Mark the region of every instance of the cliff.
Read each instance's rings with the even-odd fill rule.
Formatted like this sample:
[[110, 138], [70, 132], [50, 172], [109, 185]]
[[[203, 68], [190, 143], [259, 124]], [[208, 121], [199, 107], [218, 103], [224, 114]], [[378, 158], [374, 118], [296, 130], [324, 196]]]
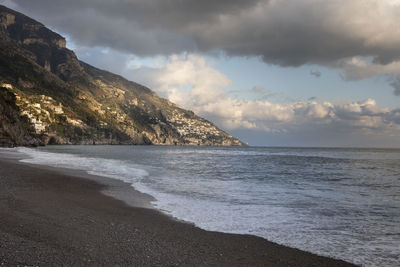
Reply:
[[[169, 101], [160, 97], [148, 88], [117, 75], [96, 68], [78, 60], [74, 52], [66, 48], [66, 42], [64, 38], [48, 29], [42, 24], [22, 14], [0, 5], [0, 87], [2, 91], [0, 106], [2, 110], [0, 118], [0, 139], [6, 145], [71, 144], [110, 144], [207, 145], [244, 145], [240, 141], [218, 128], [210, 122], [189, 111], [182, 109]], [[9, 126], [11, 119], [17, 122], [12, 130]]]
[[29, 121], [25, 117], [21, 117], [18, 108], [15, 104], [15, 96], [7, 90], [7, 88], [0, 87], [0, 146], [6, 146], [8, 147], [17, 145], [28, 146], [35, 146], [43, 144], [41, 140], [35, 137], [34, 130]]

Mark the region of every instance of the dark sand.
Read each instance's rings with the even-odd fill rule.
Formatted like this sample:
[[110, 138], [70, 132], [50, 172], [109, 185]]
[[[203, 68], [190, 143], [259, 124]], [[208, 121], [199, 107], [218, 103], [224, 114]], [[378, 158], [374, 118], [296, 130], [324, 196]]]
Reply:
[[[5, 159], [3, 154], [0, 159], [0, 266], [15, 266], [19, 265], [38, 266], [352, 266], [346, 262], [332, 259], [275, 244], [254, 236], [229, 234], [201, 230], [193, 225], [176, 221], [154, 209], [129, 206], [124, 202], [101, 193], [110, 186], [88, 179], [60, 171], [20, 163], [14, 159]], [[139, 206], [143, 206], [143, 200], [138, 199]]]

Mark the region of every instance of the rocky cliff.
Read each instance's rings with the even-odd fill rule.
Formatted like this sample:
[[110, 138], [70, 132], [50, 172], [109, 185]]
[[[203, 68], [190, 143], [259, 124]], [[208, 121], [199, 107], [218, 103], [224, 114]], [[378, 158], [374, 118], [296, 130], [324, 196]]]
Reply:
[[35, 136], [34, 130], [29, 120], [25, 117], [20, 116], [19, 110], [15, 103], [15, 96], [7, 90], [7, 88], [0, 87], [0, 146], [6, 146], [8, 147], [17, 145], [30, 146], [35, 146], [43, 144], [41, 140]]
[[209, 145], [244, 145], [239, 140], [219, 129], [210, 122], [160, 97], [148, 88], [106, 71], [98, 69], [78, 60], [74, 52], [66, 48], [66, 42], [64, 38], [48, 29], [42, 24], [22, 14], [0, 5], [0, 87], [1, 91], [0, 110], [0, 143], [11, 145], [65, 144], [122, 144]]

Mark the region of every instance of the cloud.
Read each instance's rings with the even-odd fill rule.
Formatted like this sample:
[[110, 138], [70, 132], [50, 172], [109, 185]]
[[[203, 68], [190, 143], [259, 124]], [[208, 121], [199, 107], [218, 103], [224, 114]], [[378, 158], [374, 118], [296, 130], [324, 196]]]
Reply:
[[318, 78], [322, 75], [320, 71], [316, 70], [318, 71], [315, 71], [311, 70], [310, 73], [310, 75], [312, 75], [316, 77], [317, 78]]
[[244, 1], [238, 0], [205, 1], [191, 0], [182, 1], [178, 0], [137, 0], [133, 1], [117, 0], [110, 1], [80, 0], [38, 0], [32, 1], [14, 0], [21, 10], [71, 36], [79, 45], [94, 46], [108, 46], [142, 56], [167, 55], [184, 52], [206, 52], [221, 50], [232, 56], [260, 56], [265, 62], [287, 66], [297, 66], [305, 64], [319, 64], [328, 65], [341, 59], [357, 56], [371, 56], [377, 64], [387, 64], [399, 59], [400, 51], [400, 7], [396, 2], [389, 0], [253, 0]]
[[[331, 134], [330, 132], [339, 132], [344, 135], [352, 134], [356, 135], [393, 134], [400, 130], [400, 111], [379, 107], [374, 99], [367, 99], [363, 101], [337, 104], [326, 101], [321, 102], [312, 97], [309, 101], [299, 101], [282, 104], [274, 103], [262, 98], [253, 100], [240, 99], [232, 97], [226, 89], [233, 82], [227, 77], [212, 67], [212, 63], [197, 55], [189, 54], [171, 56], [157, 67], [142, 67], [131, 71], [131, 77], [149, 86], [163, 96], [183, 107], [188, 108], [209, 119], [228, 130], [246, 130], [261, 131], [271, 133], [291, 133], [315, 130], [316, 135], [322, 132]], [[264, 88], [255, 85], [250, 91], [263, 94]]]
[[378, 75], [396, 75], [400, 73], [400, 61], [394, 61], [389, 64], [382, 65], [374, 62], [369, 58], [355, 57], [347, 59], [338, 61], [337, 66], [338, 68], [342, 69], [344, 78], [347, 80], [359, 80], [367, 78]]
[[[212, 64], [197, 54], [220, 51], [230, 56], [260, 57], [264, 62], [284, 66], [298, 66], [306, 64], [314, 64], [339, 69], [345, 80], [359, 80], [377, 76], [385, 76], [394, 89], [395, 94], [400, 95], [400, 10], [399, 1], [389, 0], [238, 0], [203, 1], [193, 0], [128, 0], [72, 0], [68, 1], [54, 0], [0, 0], [4, 4], [22, 12], [69, 36], [74, 42], [83, 61], [86, 53], [92, 64], [106, 67], [110, 70], [155, 89], [160, 95], [213, 121], [227, 130], [277, 133], [280, 137], [289, 134], [307, 136], [308, 140], [321, 139], [363, 140], [362, 136], [399, 136], [400, 110], [380, 108], [373, 99], [339, 104], [311, 98], [307, 101], [276, 103], [269, 100], [271, 93], [257, 85], [248, 89], [256, 98], [251, 100], [234, 97], [226, 88], [233, 84], [230, 78], [213, 68]], [[160, 57], [160, 62], [148, 65], [131, 65], [136, 56], [145, 57]], [[309, 74], [319, 77], [320, 71], [313, 71]], [[107, 48], [112, 48], [113, 53], [107, 54]]]
[[[259, 57], [266, 63], [284, 66], [298, 66], [308, 64], [314, 64], [340, 69], [348, 80], [361, 79], [378, 75], [386, 75], [396, 95], [400, 95], [400, 19], [400, 3], [394, 0], [251, 0], [246, 1], [236, 0], [205, 1], [191, 0], [136, 0], [132, 1], [120, 0], [107, 1], [89, 0], [37, 0], [33, 1], [19, 0], [0, 0], [3, 4], [19, 10], [70, 36], [78, 46], [99, 47], [109, 47], [127, 53], [142, 57], [149, 57], [161, 55], [167, 56], [184, 52], [193, 53], [223, 52], [229, 56]], [[370, 60], [370, 64], [366, 67], [349, 64], [354, 58]], [[320, 78], [320, 71], [315, 71], [310, 74]]]
[[400, 61], [394, 61], [388, 64], [383, 65], [375, 62], [372, 58], [353, 57], [351, 58], [338, 61], [336, 67], [340, 69], [343, 77], [346, 80], [350, 80], [355, 81], [380, 75], [381, 76], [386, 76], [389, 83], [394, 89], [394, 95], [400, 95]]
[[265, 92], [265, 89], [261, 86], [257, 85], [255, 86], [250, 90], [255, 93], [260, 94]]
[[394, 94], [398, 96], [400, 96], [400, 74], [395, 77], [393, 77], [391, 83], [390, 81], [390, 85], [394, 88]]
[[203, 106], [217, 99], [223, 98], [227, 96], [227, 92], [219, 88], [227, 88], [232, 82], [229, 78], [213, 68], [211, 64], [207, 63], [205, 59], [201, 57], [193, 55], [184, 54], [180, 56], [176, 55], [169, 57], [168, 63], [159, 68], [149, 68], [147, 67], [136, 69], [131, 76], [134, 80], [138, 80], [150, 85], [154, 89], [162, 96], [165, 96], [173, 102], [186, 108], [192, 109], [198, 106]]

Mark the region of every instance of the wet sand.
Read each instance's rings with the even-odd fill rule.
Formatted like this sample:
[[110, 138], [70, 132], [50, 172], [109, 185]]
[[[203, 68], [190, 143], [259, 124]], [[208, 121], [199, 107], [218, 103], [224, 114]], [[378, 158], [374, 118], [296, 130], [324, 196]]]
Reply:
[[[8, 158], [3, 154], [0, 159], [0, 266], [15, 266], [19, 265], [36, 266], [353, 266], [345, 262], [315, 255], [295, 249], [279, 245], [254, 236], [221, 233], [202, 230], [190, 224], [177, 221], [154, 209], [146, 208], [149, 197], [136, 191], [122, 182], [114, 182], [109, 179], [97, 180], [96, 176], [89, 179], [88, 175], [20, 163], [15, 159]], [[118, 196], [121, 200], [110, 196]]]

